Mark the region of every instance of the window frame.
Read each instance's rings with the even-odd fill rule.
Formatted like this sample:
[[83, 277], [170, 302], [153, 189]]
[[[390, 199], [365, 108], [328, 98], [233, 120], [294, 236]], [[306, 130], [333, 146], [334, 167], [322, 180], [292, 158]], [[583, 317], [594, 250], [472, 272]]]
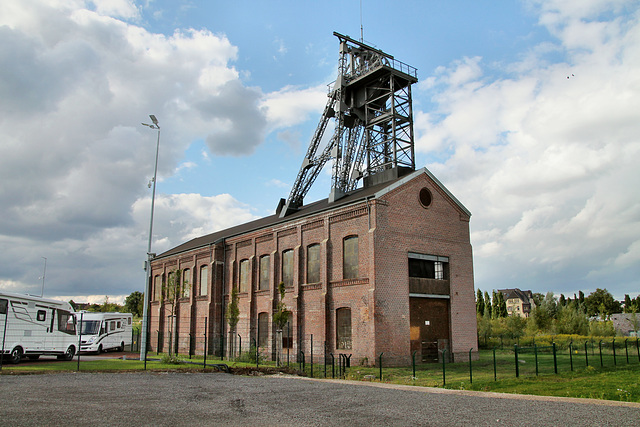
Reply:
[[[343, 239], [343, 280], [356, 279], [359, 277], [359, 239], [357, 235], [350, 235]], [[354, 247], [348, 247], [348, 245], [352, 245], [355, 243]]]
[[267, 255], [262, 255], [259, 259], [258, 289], [259, 290], [266, 290], [270, 289], [270, 261], [271, 259], [269, 254], [265, 254]]
[[250, 278], [250, 266], [249, 259], [244, 259], [240, 261], [238, 269], [238, 293], [248, 293], [250, 286], [249, 287]]
[[268, 312], [259, 312], [257, 318], [257, 346], [263, 348], [268, 346], [269, 332], [269, 316]]
[[281, 279], [285, 286], [285, 287], [289, 287], [293, 286], [294, 270], [294, 253], [292, 249], [287, 249], [282, 252], [282, 272]]
[[[308, 284], [321, 282], [321, 249], [319, 243], [315, 243], [307, 246], [306, 273], [306, 283]], [[312, 259], [311, 252], [317, 250], [317, 252]], [[311, 263], [316, 262], [313, 264]]]
[[[204, 264], [206, 265], [201, 265], [199, 269], [199, 296], [207, 296], [208, 294], [208, 265]], [[203, 275], [203, 270], [205, 274]], [[204, 276], [204, 281], [203, 279]]]
[[[336, 349], [343, 350], [351, 350], [353, 347], [352, 336], [353, 338], [352, 321], [352, 312], [350, 307], [341, 307], [336, 310]], [[348, 323], [342, 323], [348, 318]]]

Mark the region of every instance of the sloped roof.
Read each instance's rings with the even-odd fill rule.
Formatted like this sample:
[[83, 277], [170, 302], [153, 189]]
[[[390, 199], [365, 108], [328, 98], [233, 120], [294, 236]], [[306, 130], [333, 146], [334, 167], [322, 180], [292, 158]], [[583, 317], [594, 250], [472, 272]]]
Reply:
[[517, 298], [521, 300], [525, 303], [531, 303], [530, 299], [531, 291], [522, 291], [517, 288], [512, 289], [507, 289], [497, 290], [503, 294], [505, 300], [512, 298]]
[[428, 169], [424, 168], [413, 172], [403, 177], [365, 188], [361, 188], [353, 191], [330, 204], [327, 198], [300, 207], [298, 211], [281, 218], [276, 212], [272, 215], [199, 237], [195, 238], [158, 255], [155, 259], [164, 258], [199, 248], [205, 247], [218, 242], [222, 240], [264, 228], [269, 227], [299, 219], [325, 211], [334, 209], [361, 202], [366, 199], [379, 198], [396, 188], [400, 187], [423, 173], [427, 175], [451, 198], [454, 203], [470, 216], [472, 215]]

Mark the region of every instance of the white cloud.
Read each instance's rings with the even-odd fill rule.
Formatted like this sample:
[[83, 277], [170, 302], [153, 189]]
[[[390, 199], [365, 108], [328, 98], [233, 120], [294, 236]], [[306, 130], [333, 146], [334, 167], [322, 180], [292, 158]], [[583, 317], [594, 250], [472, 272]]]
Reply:
[[288, 86], [278, 91], [267, 94], [261, 102], [261, 106], [265, 109], [269, 125], [270, 130], [289, 127], [296, 125], [308, 119], [311, 114], [317, 114], [322, 113], [323, 109], [327, 102], [327, 88], [325, 84], [311, 88], [303, 89]]
[[[437, 106], [433, 111], [415, 113], [416, 149], [436, 162], [430, 167], [472, 212], [472, 239], [475, 249], [476, 285], [485, 289], [520, 286], [539, 291], [552, 288], [567, 293], [616, 285], [617, 297], [637, 291], [637, 280], [628, 280], [628, 276], [638, 273], [638, 263], [628, 262], [635, 256], [640, 234], [640, 194], [635, 183], [640, 181], [640, 122], [637, 115], [640, 105], [640, 18], [638, 10], [618, 15], [630, 2], [593, 1], [574, 9], [575, 2], [541, 2], [532, 5], [540, 14], [540, 22], [559, 38], [554, 48], [547, 44], [530, 52], [521, 63], [506, 64], [503, 71], [512, 77], [493, 77], [479, 58], [465, 58], [439, 70], [418, 90], [430, 93]], [[549, 51], [564, 52], [565, 63], [549, 63], [544, 59]], [[593, 275], [598, 270], [607, 271], [604, 284], [602, 275]], [[618, 269], [608, 268], [614, 262]]]

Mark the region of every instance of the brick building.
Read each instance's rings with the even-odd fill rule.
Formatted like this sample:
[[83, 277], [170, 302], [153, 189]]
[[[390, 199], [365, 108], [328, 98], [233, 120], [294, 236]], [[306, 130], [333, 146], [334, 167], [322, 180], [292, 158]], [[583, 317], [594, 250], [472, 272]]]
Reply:
[[268, 358], [275, 357], [277, 335], [272, 321], [279, 299], [278, 286], [282, 281], [286, 287], [284, 300], [291, 317], [282, 334], [282, 346], [295, 356], [301, 351], [319, 361], [326, 354], [352, 354], [351, 364], [373, 364], [383, 351], [385, 365], [410, 364], [412, 351], [417, 351], [417, 361], [438, 360], [445, 348], [449, 360], [467, 360], [469, 349], [477, 358], [477, 341], [472, 254], [469, 233], [470, 212], [425, 168], [377, 184], [371, 183], [333, 202], [327, 199], [305, 205], [296, 212], [280, 218], [280, 213], [194, 239], [157, 256], [151, 262], [150, 345], [152, 350], [168, 351], [171, 305], [162, 297], [163, 285], [176, 270], [181, 270], [184, 285], [176, 304], [173, 342], [180, 353], [203, 352], [188, 338], [203, 336], [207, 318], [208, 353], [229, 355], [229, 330], [225, 314], [232, 287], [238, 289], [239, 321], [233, 336], [240, 335], [244, 352], [253, 339]]

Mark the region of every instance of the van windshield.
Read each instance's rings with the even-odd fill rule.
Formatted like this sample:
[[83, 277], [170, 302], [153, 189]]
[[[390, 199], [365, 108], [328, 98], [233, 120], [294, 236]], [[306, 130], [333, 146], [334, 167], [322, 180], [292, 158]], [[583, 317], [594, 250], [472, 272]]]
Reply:
[[99, 331], [100, 327], [100, 321], [98, 320], [90, 320], [86, 321], [82, 321], [81, 335], [97, 335]]

